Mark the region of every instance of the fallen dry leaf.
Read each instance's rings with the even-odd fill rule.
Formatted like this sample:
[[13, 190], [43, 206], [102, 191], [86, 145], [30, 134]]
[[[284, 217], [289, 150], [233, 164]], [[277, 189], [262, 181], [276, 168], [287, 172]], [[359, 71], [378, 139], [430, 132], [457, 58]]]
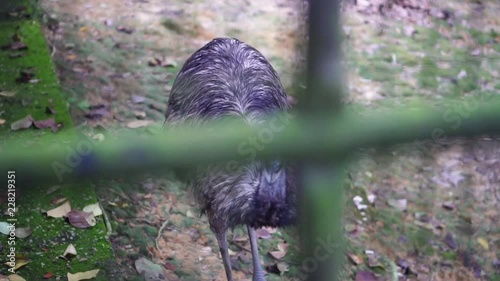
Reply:
[[358, 255], [352, 254], [348, 254], [349, 259], [353, 264], [358, 265], [363, 264], [363, 262], [364, 262], [362, 257]]
[[151, 124], [155, 122], [151, 120], [134, 120], [136, 121], [132, 121], [127, 124], [127, 127], [133, 129], [150, 125]]
[[201, 248], [200, 252], [205, 255], [210, 255], [212, 252], [212, 248], [208, 246], [206, 247]]
[[68, 53], [70, 54], [67, 54], [65, 58], [67, 59], [65, 60], [72, 61], [73, 61], [77, 59], [78, 58], [76, 54], [72, 53]]
[[137, 119], [142, 119], [146, 118], [146, 112], [142, 111], [134, 111], [134, 114]]
[[186, 216], [190, 218], [195, 218], [195, 216], [189, 209], [186, 213]]
[[276, 233], [278, 229], [277, 228], [269, 227], [262, 227], [262, 229], [264, 229], [270, 233], [271, 234]]
[[230, 249], [228, 249], [228, 252], [230, 256], [236, 256], [238, 253]]
[[16, 92], [10, 91], [0, 91], [0, 96], [8, 97], [12, 97], [16, 95]]
[[277, 245], [278, 251], [275, 251], [269, 252], [270, 255], [277, 259], [282, 259], [286, 254], [288, 250], [289, 244], [285, 243], [280, 243]]
[[72, 274], [68, 272], [67, 275], [68, 281], [75, 281], [86, 280], [91, 279], [96, 277], [99, 272], [99, 269], [95, 269], [97, 270], [93, 270], [84, 272], [80, 272], [73, 274]]
[[55, 125], [55, 119], [53, 118], [48, 118], [50, 119], [34, 121], [33, 123], [35, 127], [39, 129], [50, 128]]
[[118, 207], [118, 204], [117, 204], [113, 202], [109, 202], [108, 200], [108, 203], [109, 205], [114, 207]]
[[232, 241], [235, 242], [244, 242], [248, 241], [248, 235], [234, 235]]
[[[17, 258], [16, 256], [16, 260], [15, 265], [13, 269], [15, 270], [13, 271], [17, 271], [20, 268], [28, 264], [29, 262], [29, 260], [25, 258]], [[6, 263], [3, 264], [9, 265], [7, 261]]]
[[398, 199], [400, 200], [389, 199], [388, 202], [389, 205], [399, 210], [400, 211], [406, 211], [407, 207], [407, 199]]
[[91, 213], [78, 210], [72, 210], [65, 216], [69, 219], [70, 224], [78, 228], [87, 228], [92, 227], [96, 225], [96, 220], [93, 214]]
[[5, 124], [6, 120], [4, 119], [0, 119], [0, 125], [1, 125]]
[[94, 203], [96, 204], [91, 204], [84, 207], [83, 210], [84, 212], [88, 212], [93, 214], [94, 216], [98, 216], [102, 215], [102, 211], [98, 203]]
[[76, 256], [77, 254], [76, 248], [75, 248], [73, 244], [69, 244], [63, 254], [64, 257], [72, 256]]
[[26, 279], [25, 279], [19, 275], [17, 274], [12, 274], [8, 276], [8, 281], [26, 281]]
[[63, 196], [58, 196], [60, 197], [57, 197], [51, 200], [51, 202], [53, 205], [57, 205], [62, 203], [66, 201], [67, 199], [67, 198]]
[[264, 239], [271, 239], [272, 237], [271, 233], [269, 233], [269, 231], [263, 228], [260, 228], [255, 231], [257, 238]]
[[22, 239], [27, 237], [31, 235], [32, 231], [33, 232], [31, 228], [27, 227], [25, 228], [16, 228], [15, 231], [15, 236], [18, 238]]
[[478, 237], [480, 238], [477, 238], [478, 243], [486, 250], [489, 250], [489, 245], [488, 241], [484, 238], [482, 237]]
[[276, 259], [282, 259], [286, 254], [285, 252], [277, 251], [273, 251], [269, 252], [270, 255]]
[[16, 130], [26, 129], [30, 128], [33, 123], [33, 119], [31, 115], [29, 115], [25, 117], [12, 123], [11, 126], [11, 130], [17, 131]]
[[71, 206], [69, 201], [66, 201], [65, 203], [51, 210], [47, 211], [47, 216], [56, 218], [60, 218], [66, 216], [71, 210]]
[[282, 275], [286, 272], [289, 271], [289, 267], [288, 263], [284, 262], [279, 262], [277, 265], [278, 270], [280, 271], [280, 275]]
[[279, 250], [285, 252], [287, 252], [289, 247], [289, 244], [287, 243], [278, 243], [277, 247], [278, 249]]

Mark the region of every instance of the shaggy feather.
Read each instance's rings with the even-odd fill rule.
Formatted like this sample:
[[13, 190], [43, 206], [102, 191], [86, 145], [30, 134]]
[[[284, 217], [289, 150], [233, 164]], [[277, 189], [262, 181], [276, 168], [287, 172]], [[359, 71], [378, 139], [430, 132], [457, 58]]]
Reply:
[[[189, 124], [193, 126], [204, 126], [206, 122], [229, 116], [240, 118], [251, 124], [258, 124], [264, 121], [271, 113], [287, 111], [287, 96], [276, 72], [260, 52], [237, 39], [217, 38], [210, 42], [191, 56], [183, 66], [175, 81], [169, 98], [166, 119], [168, 126], [176, 126], [180, 124]], [[210, 221], [221, 220], [229, 227], [244, 224], [257, 228], [263, 226], [285, 226], [294, 222], [296, 217], [295, 190], [292, 168], [278, 165], [271, 166], [266, 162], [255, 161], [233, 171], [227, 171], [222, 163], [197, 168], [196, 172], [189, 180], [189, 185], [193, 188], [201, 208], [208, 216]]]

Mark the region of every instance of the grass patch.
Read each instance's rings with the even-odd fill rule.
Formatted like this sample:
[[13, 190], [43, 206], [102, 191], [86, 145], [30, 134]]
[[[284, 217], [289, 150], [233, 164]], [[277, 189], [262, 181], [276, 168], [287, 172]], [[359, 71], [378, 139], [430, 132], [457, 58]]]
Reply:
[[419, 86], [423, 88], [432, 89], [433, 89], [437, 88], [438, 84], [437, 78], [439, 71], [439, 69], [436, 64], [435, 61], [428, 57], [427, 57], [422, 61], [422, 65], [421, 70], [418, 74], [418, 78]]
[[[13, 145], [22, 145], [29, 146], [41, 144], [74, 147], [75, 143], [61, 143], [54, 140], [58, 135], [66, 133], [71, 136], [76, 136], [72, 130], [72, 119], [69, 113], [66, 99], [60, 88], [46, 43], [39, 24], [35, 20], [11, 19], [0, 21], [0, 45], [9, 45], [14, 37], [22, 40], [29, 49], [22, 51], [23, 56], [14, 59], [9, 57], [10, 50], [0, 50], [0, 72], [1, 90], [16, 92], [14, 97], [0, 98], [0, 112], [3, 112], [2, 118], [6, 119], [7, 123], [0, 127], [0, 144], [4, 150]], [[30, 227], [33, 231], [29, 237], [16, 240], [16, 252], [30, 259], [30, 263], [18, 270], [18, 274], [27, 280], [39, 280], [49, 271], [58, 277], [66, 276], [67, 272], [79, 272], [99, 268], [101, 270], [96, 280], [110, 280], [106, 276], [108, 268], [113, 267], [114, 260], [110, 245], [106, 239], [107, 231], [102, 217], [97, 217], [97, 225], [88, 229], [79, 229], [72, 226], [63, 218], [49, 218], [42, 212], [57, 207], [52, 202], [57, 195], [69, 199], [73, 209], [81, 209], [85, 206], [97, 202], [92, 186], [86, 180], [66, 186], [47, 196], [46, 192], [50, 186], [38, 183], [28, 182], [29, 175], [16, 174], [19, 188], [16, 203], [19, 209], [15, 216], [18, 221], [17, 227]], [[29, 114], [36, 120], [54, 117], [56, 121], [64, 123], [64, 128], [55, 135], [49, 130], [40, 130], [30, 129], [22, 131], [12, 131], [9, 124]], [[38, 83], [17, 83], [16, 79], [25, 68], [31, 68]], [[67, 261], [58, 258], [70, 243], [74, 245], [77, 251], [77, 258]], [[53, 108], [58, 114], [48, 116], [45, 110], [46, 106]], [[29, 5], [29, 1], [16, 1], [16, 5]], [[3, 245], [7, 245], [5, 236], [1, 236], [0, 241]], [[0, 270], [0, 274], [7, 274], [7, 266]], [[6, 254], [7, 248], [3, 247], [2, 254]], [[7, 208], [2, 204], [2, 209]]]

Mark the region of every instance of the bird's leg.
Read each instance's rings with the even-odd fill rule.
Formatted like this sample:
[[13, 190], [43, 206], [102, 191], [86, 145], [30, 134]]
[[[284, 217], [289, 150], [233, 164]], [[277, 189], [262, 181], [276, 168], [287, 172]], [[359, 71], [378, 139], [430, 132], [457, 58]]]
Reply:
[[248, 232], [250, 240], [252, 254], [253, 266], [254, 271], [253, 272], [253, 281], [266, 281], [265, 274], [261, 266], [257, 240], [256, 234], [254, 228], [248, 225], [247, 226]]
[[226, 234], [227, 230], [227, 226], [225, 222], [221, 219], [216, 219], [212, 221], [211, 220], [210, 225], [211, 229], [216, 236], [219, 245], [222, 258], [226, 274], [227, 280], [229, 281], [233, 281], [232, 275], [230, 258], [228, 250], [228, 244]]

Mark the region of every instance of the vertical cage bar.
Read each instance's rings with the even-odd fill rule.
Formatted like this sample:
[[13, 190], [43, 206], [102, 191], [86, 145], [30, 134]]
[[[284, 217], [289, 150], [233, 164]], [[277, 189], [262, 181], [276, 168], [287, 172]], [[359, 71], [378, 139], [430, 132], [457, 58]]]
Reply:
[[303, 92], [300, 98], [299, 109], [310, 114], [319, 114], [323, 115], [330, 114], [340, 111], [342, 95], [341, 87], [343, 79], [340, 63], [341, 52], [340, 51], [339, 6], [340, 0], [300, 0], [303, 1], [309, 1], [309, 39], [307, 53], [307, 91]]
[[[343, 204], [343, 191], [345, 160], [341, 159], [331, 159], [327, 161], [322, 161], [318, 159], [304, 159], [299, 168], [299, 199], [301, 215], [301, 232], [303, 251], [301, 266], [305, 274], [306, 279], [311, 281], [332, 280], [340, 280], [340, 273], [343, 266], [343, 238], [341, 225]], [[328, 125], [323, 118], [341, 111], [342, 90], [340, 64], [339, 7], [339, 1], [333, 0], [309, 0], [309, 37], [307, 65], [307, 91], [303, 92], [299, 99], [298, 109], [308, 126], [313, 127], [321, 139], [321, 134]]]

